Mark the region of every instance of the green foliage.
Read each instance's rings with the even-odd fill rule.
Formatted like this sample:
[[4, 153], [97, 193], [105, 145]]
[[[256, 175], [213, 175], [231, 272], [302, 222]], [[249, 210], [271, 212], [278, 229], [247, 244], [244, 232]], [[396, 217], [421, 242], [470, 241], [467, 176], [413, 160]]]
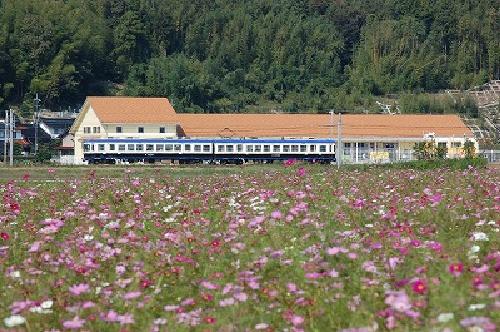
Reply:
[[392, 93], [403, 93], [403, 112], [432, 113], [459, 112], [471, 117], [477, 117], [477, 108], [471, 100], [435, 100], [423, 93], [411, 98], [408, 93], [431, 92], [447, 88], [468, 88], [500, 76], [499, 2], [492, 0], [465, 1], [367, 1], [251, 0], [247, 1], [99, 0], [94, 1], [72, 0], [2, 0], [0, 4], [0, 106], [21, 104], [25, 113], [29, 113], [35, 91], [40, 93], [44, 107], [57, 108], [81, 103], [85, 95], [123, 93], [146, 96], [166, 96], [172, 98], [178, 111], [191, 112], [226, 112], [279, 109], [291, 112], [325, 112], [330, 109], [365, 109], [370, 107], [371, 96]]
[[55, 151], [53, 147], [49, 145], [44, 144], [40, 144], [35, 158], [36, 162], [43, 163], [44, 163], [50, 160], [55, 153]]
[[470, 159], [475, 158], [476, 156], [476, 154], [474, 142], [471, 141], [467, 139], [464, 144], [464, 152], [465, 158]]

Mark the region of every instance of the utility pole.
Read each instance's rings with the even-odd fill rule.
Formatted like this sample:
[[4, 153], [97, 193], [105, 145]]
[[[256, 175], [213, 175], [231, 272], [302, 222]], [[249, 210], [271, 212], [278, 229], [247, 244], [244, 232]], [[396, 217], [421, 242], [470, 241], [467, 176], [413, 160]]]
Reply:
[[9, 110], [5, 110], [5, 114], [4, 131], [4, 152], [3, 161], [5, 165], [7, 162], [7, 144], [9, 132], [8, 130], [9, 122]]
[[338, 141], [337, 139], [338, 147], [336, 153], [338, 153], [337, 161], [337, 165], [338, 169], [339, 169], [341, 165], [342, 151], [342, 136], [341, 132], [342, 126], [342, 115], [340, 111], [339, 111], [338, 130]]
[[37, 154], [38, 148], [38, 136], [39, 118], [39, 102], [41, 101], [39, 98], [38, 93], [36, 93], [36, 96], [34, 100], [35, 104], [35, 117], [34, 121], [35, 131], [35, 155]]
[[10, 122], [9, 129], [10, 151], [9, 149], [10, 161], [10, 165], [12, 168], [13, 164], [14, 146], [14, 133], [15, 125], [14, 116], [14, 112], [11, 108], [10, 110], [10, 114], [9, 118]]

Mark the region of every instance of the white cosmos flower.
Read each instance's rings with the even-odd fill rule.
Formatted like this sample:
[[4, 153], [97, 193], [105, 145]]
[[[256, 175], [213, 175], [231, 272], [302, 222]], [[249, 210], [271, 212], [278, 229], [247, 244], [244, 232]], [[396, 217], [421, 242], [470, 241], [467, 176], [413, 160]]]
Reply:
[[453, 319], [454, 318], [454, 314], [452, 313], [441, 313], [437, 318], [440, 323], [445, 323]]
[[486, 304], [482, 303], [478, 304], [471, 304], [468, 309], [470, 311], [474, 311], [484, 309], [486, 306]]
[[24, 317], [18, 315], [14, 315], [4, 319], [4, 324], [9, 328], [17, 326], [25, 323], [26, 321]]
[[473, 234], [473, 240], [476, 241], [489, 241], [488, 235], [483, 232], [476, 232], [474, 233]]

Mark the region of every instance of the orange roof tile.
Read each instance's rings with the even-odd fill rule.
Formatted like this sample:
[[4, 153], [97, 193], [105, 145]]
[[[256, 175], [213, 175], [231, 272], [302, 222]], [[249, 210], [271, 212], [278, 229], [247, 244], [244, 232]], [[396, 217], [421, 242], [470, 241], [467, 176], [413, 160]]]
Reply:
[[[217, 137], [222, 136], [249, 137], [337, 137], [337, 127], [338, 115], [334, 115], [332, 127], [330, 114], [177, 114], [177, 120], [186, 136], [193, 137]], [[447, 137], [473, 137], [472, 133], [457, 115], [417, 115], [350, 114], [342, 116], [342, 136], [353, 138], [384, 137], [403, 138], [422, 138], [425, 133], [434, 133], [438, 136]]]
[[88, 97], [86, 103], [89, 103], [102, 123], [119, 123], [140, 124], [163, 123], [175, 123], [175, 111], [167, 98], [150, 98], [128, 97]]

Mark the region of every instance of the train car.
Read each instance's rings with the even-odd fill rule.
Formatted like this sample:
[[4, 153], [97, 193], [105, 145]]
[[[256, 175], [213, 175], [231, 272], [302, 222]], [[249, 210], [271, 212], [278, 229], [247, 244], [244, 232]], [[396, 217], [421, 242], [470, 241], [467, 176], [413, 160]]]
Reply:
[[152, 163], [163, 160], [177, 161], [181, 163], [198, 163], [202, 162], [221, 163], [243, 163], [251, 161], [256, 162], [273, 162], [277, 160], [296, 159], [321, 162], [335, 162], [335, 140], [329, 139], [190, 139], [91, 139], [84, 141], [84, 159], [89, 163], [96, 163], [147, 162]]

